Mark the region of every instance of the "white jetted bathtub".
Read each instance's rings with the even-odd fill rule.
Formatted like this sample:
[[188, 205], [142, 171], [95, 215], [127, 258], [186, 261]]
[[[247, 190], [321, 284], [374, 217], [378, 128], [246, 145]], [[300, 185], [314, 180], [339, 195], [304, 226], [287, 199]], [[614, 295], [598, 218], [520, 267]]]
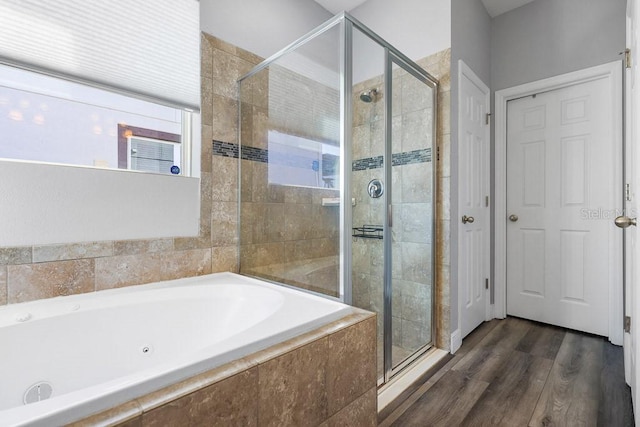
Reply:
[[6, 306], [0, 309], [0, 426], [27, 425], [54, 426], [74, 421], [255, 352], [343, 317], [351, 311], [349, 306], [329, 300], [231, 273], [221, 273], [210, 275]]

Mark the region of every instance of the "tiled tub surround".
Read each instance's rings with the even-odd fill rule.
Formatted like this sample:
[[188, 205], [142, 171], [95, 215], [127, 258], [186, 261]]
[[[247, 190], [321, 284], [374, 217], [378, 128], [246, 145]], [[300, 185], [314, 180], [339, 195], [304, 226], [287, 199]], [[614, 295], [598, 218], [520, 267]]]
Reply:
[[[230, 273], [211, 275], [124, 289], [10, 306], [0, 310], [0, 334], [11, 351], [4, 353], [0, 369], [4, 383], [0, 393], [0, 425], [13, 425], [24, 421], [57, 426], [125, 402], [128, 409], [132, 398], [144, 409], [157, 406], [159, 398], [176, 398], [175, 389], [187, 384], [196, 384], [211, 376], [208, 371], [237, 373], [238, 384], [246, 383], [255, 371], [258, 386], [249, 384], [245, 390], [226, 390], [243, 399], [254, 396], [256, 388], [279, 395], [289, 393], [290, 399], [264, 399], [270, 405], [259, 410], [265, 424], [316, 425], [332, 416], [374, 387], [373, 344], [375, 324], [371, 314], [331, 301]], [[188, 414], [211, 426], [207, 418], [216, 416], [208, 405], [212, 390], [208, 389], [200, 395], [196, 393], [183, 399], [194, 405]], [[22, 404], [24, 390], [43, 379], [51, 383], [55, 393], [51, 399], [26, 405]], [[167, 426], [187, 421], [188, 417], [173, 418], [176, 402], [148, 413], [145, 424], [154, 425], [154, 419]], [[224, 401], [212, 403], [227, 416], [232, 409], [240, 410], [236, 418], [226, 418], [227, 423], [240, 424], [250, 407], [224, 407]], [[299, 349], [290, 354], [291, 346], [278, 344], [288, 339]], [[51, 350], [46, 359], [42, 358], [41, 345]], [[305, 364], [305, 369], [295, 369], [296, 363]], [[368, 416], [375, 415], [375, 400]], [[31, 319], [17, 322], [16, 315]], [[286, 411], [302, 408], [299, 414]]]
[[166, 426], [203, 425], [224, 427], [234, 425], [259, 426], [316, 426], [329, 427], [352, 426], [366, 427], [377, 425], [377, 393], [375, 379], [375, 319], [372, 314], [354, 309], [354, 314], [298, 337], [193, 377], [174, 385], [126, 403], [73, 424], [71, 426]]

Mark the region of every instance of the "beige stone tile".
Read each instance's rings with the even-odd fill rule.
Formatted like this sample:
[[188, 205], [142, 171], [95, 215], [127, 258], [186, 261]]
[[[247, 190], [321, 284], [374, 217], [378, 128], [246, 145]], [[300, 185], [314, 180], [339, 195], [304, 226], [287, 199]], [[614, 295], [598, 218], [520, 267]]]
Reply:
[[174, 239], [174, 249], [177, 251], [191, 250], [198, 249], [205, 249], [211, 247], [211, 236], [209, 231], [206, 235], [201, 234], [196, 237], [179, 237]]
[[430, 283], [433, 265], [432, 248], [430, 244], [402, 242], [400, 245], [402, 252], [402, 280], [424, 283]]
[[68, 424], [67, 427], [94, 427], [101, 426], [136, 427], [142, 426], [142, 411], [136, 400], [133, 400], [117, 406], [108, 410], [99, 413], [78, 421]]
[[213, 79], [210, 77], [201, 77], [201, 124], [204, 125], [212, 125], [213, 115]]
[[447, 92], [451, 90], [451, 80], [449, 64], [446, 65], [448, 66], [444, 67], [443, 67], [439, 81], [441, 91], [446, 92]]
[[173, 239], [169, 238], [165, 238], [161, 239], [152, 239], [132, 240], [114, 241], [114, 256], [129, 255], [143, 254], [156, 252], [171, 251], [174, 249]]
[[238, 106], [237, 101], [231, 98], [215, 94], [212, 94], [212, 139], [229, 143], [237, 143], [238, 121]]
[[369, 123], [354, 127], [352, 136], [353, 144], [353, 149], [352, 158], [355, 160], [365, 158], [371, 156], [371, 126]]
[[76, 259], [104, 257], [113, 255], [113, 242], [109, 241], [104, 241], [100, 242], [93, 242], [70, 244], [57, 245], [33, 246], [33, 263], [53, 261], [68, 260]]
[[121, 256], [106, 258], [100, 258], [96, 260], [96, 289], [101, 290], [174, 279], [211, 273], [211, 248], [191, 250]]
[[438, 95], [438, 117], [437, 134], [440, 135], [449, 134], [451, 131], [451, 124], [450, 117], [451, 115], [450, 92], [440, 92]]
[[242, 244], [255, 244], [279, 242], [283, 241], [285, 233], [285, 205], [281, 203], [243, 203], [241, 220], [242, 224]]
[[429, 317], [423, 321], [419, 322], [403, 319], [400, 320], [402, 325], [401, 332], [402, 345], [401, 348], [411, 354], [426, 344], [432, 341], [431, 334], [431, 318]]
[[242, 262], [242, 266], [248, 268], [280, 263], [284, 261], [284, 242], [277, 242], [275, 243], [270, 243], [247, 245], [241, 246], [240, 251]]
[[376, 322], [374, 318], [370, 318], [333, 334], [329, 335], [327, 377], [327, 387], [329, 411], [330, 415], [334, 414], [376, 385]]
[[257, 363], [247, 358], [241, 358], [188, 378], [184, 380], [143, 396], [137, 399], [138, 403], [144, 412], [148, 412], [168, 403], [186, 396], [204, 388], [215, 384], [244, 372], [251, 368], [256, 367]]
[[143, 418], [143, 426], [224, 426], [258, 426], [256, 391], [258, 380], [258, 369], [254, 367], [217, 383], [144, 413]]
[[204, 32], [203, 33], [211, 45], [212, 48], [218, 49], [224, 51], [233, 55], [237, 55], [237, 47], [232, 44], [222, 40], [208, 33]]
[[252, 98], [253, 104], [257, 107], [264, 109], [269, 109], [269, 68], [265, 68], [253, 76], [251, 77], [252, 93]]
[[440, 155], [440, 176], [445, 177], [450, 177], [451, 173], [451, 147], [450, 134], [446, 134], [439, 137]]
[[402, 117], [402, 151], [405, 152], [427, 148], [432, 146], [433, 116], [430, 109], [422, 109], [411, 112], [404, 113]]
[[328, 354], [328, 338], [322, 338], [293, 351], [259, 365], [259, 407], [260, 425], [269, 426], [278, 426], [289, 425], [294, 426], [317, 425], [328, 417], [328, 405], [326, 385], [326, 373]]
[[227, 157], [217, 156], [213, 156], [211, 200], [216, 201], [237, 201], [238, 173], [238, 159]]
[[314, 205], [310, 204], [286, 204], [286, 209], [283, 209], [284, 217], [279, 220], [284, 219], [284, 240], [302, 240], [317, 237], [313, 235], [313, 228], [318, 222], [318, 217], [314, 216]]
[[241, 195], [241, 200], [243, 203], [248, 202], [252, 202], [252, 197], [253, 189], [252, 185], [253, 175], [253, 166], [254, 162], [247, 160], [241, 160], [240, 169], [241, 167], [240, 175], [241, 185], [240, 189]]
[[262, 57], [244, 49], [237, 47], [236, 48], [236, 53], [238, 57], [250, 63], [254, 66], [258, 64], [264, 60]]
[[298, 261], [306, 259], [319, 258], [330, 256], [338, 255], [339, 251], [339, 243], [338, 239], [326, 238], [320, 239], [312, 239], [292, 241], [284, 241], [284, 261], [289, 262]]
[[6, 305], [8, 301], [7, 300], [7, 267], [5, 266], [0, 266], [0, 305]]
[[269, 121], [269, 114], [267, 109], [254, 106], [252, 116], [252, 140], [242, 144], [258, 148], [267, 149], [268, 147], [268, 132], [272, 127]]
[[212, 247], [212, 273], [221, 272], [238, 272], [238, 250], [237, 246], [228, 246], [224, 247]]
[[23, 264], [27, 264], [32, 262], [32, 247], [7, 247], [5, 248], [0, 248], [0, 265]]
[[377, 391], [375, 386], [361, 396], [320, 425], [322, 427], [343, 427], [347, 426], [360, 427], [374, 427], [378, 425], [377, 420]]
[[235, 55], [214, 47], [212, 54], [212, 79], [213, 83], [212, 87], [213, 93], [227, 97], [227, 98], [236, 99], [237, 95], [237, 80], [239, 71], [238, 68], [238, 59]]
[[439, 264], [450, 265], [450, 220], [439, 220], [436, 226], [439, 231], [437, 231], [436, 236], [437, 251], [436, 254], [436, 263]]
[[221, 202], [217, 201], [213, 202], [211, 214], [211, 242], [212, 246], [229, 246], [237, 244], [238, 218], [238, 214], [237, 210], [238, 204], [237, 202]]
[[411, 74], [407, 74], [402, 77], [401, 81], [402, 101], [401, 106], [403, 115], [414, 111], [430, 109], [432, 105], [434, 90], [418, 79]]
[[202, 125], [201, 148], [201, 172], [212, 172], [212, 164], [213, 148], [212, 144], [213, 138], [213, 133], [212, 126], [208, 125]]
[[287, 186], [283, 187], [284, 191], [284, 204], [308, 204], [312, 203], [313, 199], [313, 189], [306, 187]]
[[24, 265], [11, 265], [7, 267], [7, 286], [9, 303], [17, 303], [40, 299], [84, 293], [94, 291], [94, 259], [86, 259], [82, 260], [61, 261]]
[[433, 162], [426, 163], [421, 163], [409, 164], [401, 166], [402, 180], [401, 189], [402, 187], [402, 203], [428, 203], [432, 201], [433, 179]]
[[450, 219], [450, 177], [444, 177], [440, 179], [438, 189], [438, 218], [443, 219]]
[[200, 46], [201, 62], [201, 77], [212, 78], [212, 67], [213, 55], [212, 57], [213, 48], [209, 40], [204, 33], [201, 33], [201, 42]]

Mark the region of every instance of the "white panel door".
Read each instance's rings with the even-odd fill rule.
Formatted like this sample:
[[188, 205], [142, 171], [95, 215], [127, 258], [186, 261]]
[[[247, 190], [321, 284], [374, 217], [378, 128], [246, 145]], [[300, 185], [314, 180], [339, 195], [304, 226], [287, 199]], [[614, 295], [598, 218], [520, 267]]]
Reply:
[[[640, 414], [640, 405], [638, 395], [640, 380], [637, 368], [637, 362], [640, 357], [640, 349], [638, 344], [640, 340], [640, 324], [637, 320], [640, 309], [640, 277], [638, 269], [640, 265], [640, 251], [638, 247], [637, 227], [630, 227], [625, 230], [626, 256], [625, 271], [626, 285], [625, 314], [631, 317], [631, 329], [624, 334], [624, 358], [626, 382], [631, 386], [634, 414]], [[631, 68], [626, 70], [626, 81], [625, 86], [627, 107], [626, 134], [626, 182], [630, 184], [630, 191], [627, 198], [625, 209], [625, 214], [631, 217], [636, 217], [638, 213], [638, 201], [640, 185], [640, 175], [637, 170], [640, 160], [640, 150], [638, 146], [640, 139], [640, 89], [637, 82], [638, 64], [634, 61]], [[628, 1], [627, 16], [627, 45], [635, 52], [638, 45], [640, 14], [640, 9], [636, 0]]]
[[489, 88], [460, 60], [459, 65], [459, 126], [458, 131], [459, 187], [458, 250], [459, 269], [458, 267], [460, 321], [461, 337], [466, 336], [488, 318], [488, 291], [485, 286], [489, 281], [490, 258], [490, 218], [488, 198], [489, 194], [489, 127], [485, 119], [489, 108]]
[[605, 336], [609, 336], [609, 292], [612, 286], [622, 286], [611, 282], [613, 268], [622, 268], [615, 245], [621, 245], [620, 237], [611, 222], [621, 205], [620, 183], [616, 182], [619, 158], [613, 131], [613, 98], [607, 78], [594, 80], [510, 101], [507, 108], [507, 256], [507, 314]]

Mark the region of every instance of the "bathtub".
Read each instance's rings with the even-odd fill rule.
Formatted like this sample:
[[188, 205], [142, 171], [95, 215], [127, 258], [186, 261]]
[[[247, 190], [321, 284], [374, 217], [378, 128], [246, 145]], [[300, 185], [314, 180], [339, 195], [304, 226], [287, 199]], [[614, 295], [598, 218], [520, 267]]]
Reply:
[[348, 314], [352, 308], [340, 303], [231, 273], [220, 273], [210, 275], [5, 306], [0, 311], [0, 426], [24, 425], [45, 426], [60, 425], [77, 420], [258, 351], [336, 320]]

